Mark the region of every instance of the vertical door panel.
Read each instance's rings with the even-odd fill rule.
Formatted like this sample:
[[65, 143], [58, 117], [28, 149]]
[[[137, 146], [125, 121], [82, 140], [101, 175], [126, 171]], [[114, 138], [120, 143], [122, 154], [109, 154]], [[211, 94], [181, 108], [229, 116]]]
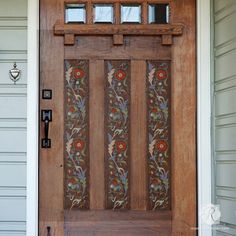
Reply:
[[65, 119], [64, 123], [65, 129], [65, 152], [65, 165], [64, 172], [65, 180], [64, 184], [65, 192], [65, 209], [88, 209], [89, 207], [89, 62], [85, 60], [65, 60]]
[[105, 61], [105, 76], [106, 80], [105, 99], [106, 108], [105, 113], [105, 129], [106, 143], [105, 149], [106, 156], [105, 158], [106, 166], [107, 209], [129, 209], [130, 205], [130, 174], [129, 170], [130, 162], [130, 82], [131, 78], [130, 73], [130, 61], [122, 60], [117, 61], [113, 60], [114, 61]]
[[163, 61], [147, 61], [147, 86], [148, 126], [148, 175], [149, 181], [148, 185], [149, 193], [149, 209], [153, 210], [162, 209], [170, 209], [170, 149], [171, 145], [170, 126], [170, 63]]

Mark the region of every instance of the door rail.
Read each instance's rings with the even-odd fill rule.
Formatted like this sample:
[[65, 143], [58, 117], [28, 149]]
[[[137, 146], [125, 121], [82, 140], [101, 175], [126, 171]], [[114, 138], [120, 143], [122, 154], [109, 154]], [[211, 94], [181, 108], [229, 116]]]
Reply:
[[172, 45], [172, 36], [179, 36], [183, 34], [184, 24], [171, 24], [149, 25], [136, 25], [128, 24], [120, 25], [116, 25], [98, 24], [100, 25], [88, 24], [84, 25], [78, 24], [66, 24], [58, 22], [54, 25], [54, 35], [59, 36], [64, 36], [64, 45], [75, 45], [75, 36], [84, 35], [88, 36], [89, 35], [108, 35], [113, 36], [113, 41], [114, 45], [123, 45], [123, 35], [130, 36], [162, 36], [162, 45]]

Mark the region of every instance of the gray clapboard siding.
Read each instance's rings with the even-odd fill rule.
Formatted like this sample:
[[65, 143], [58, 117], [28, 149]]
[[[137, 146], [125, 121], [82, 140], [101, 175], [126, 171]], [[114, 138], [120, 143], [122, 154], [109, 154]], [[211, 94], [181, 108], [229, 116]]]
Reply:
[[235, 236], [235, 234], [233, 234], [229, 233], [230, 229], [227, 229], [227, 233], [225, 232], [216, 231], [216, 236]]
[[[26, 171], [26, 167], [25, 163], [19, 163], [17, 162], [13, 163], [7, 162], [9, 163], [0, 163], [0, 186], [5, 187], [3, 186], [10, 187], [20, 187], [25, 188]], [[6, 168], [7, 170], [9, 172], [6, 172]]]
[[[14, 28], [16, 29], [2, 28], [0, 28], [1, 32], [0, 43], [0, 50], [26, 50], [27, 48], [27, 33], [26, 28], [24, 29], [17, 29], [18, 27]], [[6, 39], [7, 37], [7, 41]]]
[[222, 222], [232, 226], [235, 225], [235, 221], [236, 203], [235, 205], [236, 201], [234, 199], [218, 197], [217, 202], [221, 207], [220, 206], [221, 212], [221, 220]]
[[235, 9], [236, 7], [234, 2], [231, 4], [226, 5], [224, 9], [223, 10], [215, 14], [215, 46], [217, 47], [222, 46], [227, 43], [231, 41], [236, 37], [236, 33], [235, 30], [231, 30], [234, 28], [235, 24], [236, 16], [234, 13], [235, 13]]
[[[232, 162], [226, 163], [219, 163], [218, 161], [216, 172], [217, 172], [216, 179], [216, 186], [234, 188], [232, 189], [236, 190], [236, 180], [235, 182], [236, 176], [236, 170], [235, 172], [236, 167], [236, 163], [230, 163]], [[235, 196], [236, 194], [232, 192], [232, 193], [229, 192], [227, 197], [231, 197], [235, 198]], [[236, 218], [235, 212], [234, 214]], [[235, 205], [236, 207], [236, 204]]]
[[25, 127], [22, 131], [22, 128], [14, 128], [10, 129], [6, 129], [0, 130], [0, 143], [2, 144], [0, 147], [0, 152], [13, 152], [11, 151], [18, 152], [25, 152], [26, 150], [26, 131]]
[[17, 28], [17, 29], [21, 28], [25, 28], [26, 30], [27, 26], [27, 18], [25, 17], [4, 17], [0, 16], [0, 29], [12, 29]]
[[1, 231], [12, 231], [13, 228], [17, 228], [18, 230], [19, 231], [23, 231], [24, 233], [26, 225], [25, 222], [6, 222], [3, 224], [4, 223], [0, 223], [0, 234], [1, 236]]
[[3, 17], [26, 17], [27, 15], [27, 1], [25, 0], [1, 0], [0, 3], [1, 4], [0, 11], [0, 16]]
[[[215, 115], [218, 116], [222, 116], [231, 114], [236, 112], [236, 103], [231, 101], [236, 101], [236, 88], [232, 88], [222, 91], [215, 91]], [[223, 104], [225, 105], [222, 105]]]
[[[25, 236], [26, 235], [26, 231], [16, 231], [18, 232], [12, 231], [0, 231], [0, 236]], [[13, 226], [14, 228], [14, 225]]]
[[[12, 94], [8, 95], [2, 95], [2, 97], [0, 93], [0, 98], [1, 110], [0, 119], [5, 118], [3, 119], [10, 118], [20, 118], [18, 119], [26, 118], [26, 106], [25, 106], [27, 98], [26, 99], [26, 95], [21, 96], [18, 94], [16, 89]], [[6, 90], [9, 88], [5, 88]]]
[[19, 197], [13, 196], [15, 197], [0, 197], [0, 209], [5, 213], [0, 215], [0, 221], [5, 222], [3, 221], [10, 222], [25, 222], [26, 220], [26, 197]]
[[219, 152], [230, 151], [235, 151], [236, 149], [236, 138], [233, 137], [236, 137], [236, 127], [234, 126], [228, 126], [230, 127], [225, 126], [227, 127], [222, 127], [220, 128], [216, 127], [215, 130], [215, 150]]
[[215, 114], [214, 125], [214, 131], [215, 165], [214, 169], [215, 196], [214, 195], [215, 204], [219, 204], [222, 216], [221, 217], [221, 225], [215, 231], [215, 235], [222, 236], [236, 235], [236, 154], [236, 30], [235, 26], [236, 18], [236, 0], [214, 0], [214, 55], [215, 59], [214, 98], [214, 102], [215, 106], [214, 110]]
[[236, 72], [235, 62], [236, 52], [235, 47], [234, 50], [222, 55], [215, 58], [216, 81], [221, 81], [226, 80], [235, 76]]
[[235, 0], [215, 0], [215, 13], [220, 13], [218, 12], [225, 10], [223, 9], [229, 8], [229, 6], [233, 5]]
[[[2, 0], [0, 3], [0, 112], [0, 199], [0, 236], [13, 236], [26, 235], [26, 128], [27, 118], [26, 114], [27, 88], [27, 4], [27, 0]], [[22, 72], [20, 80], [14, 85], [9, 76], [9, 71], [13, 66], [15, 61]]]

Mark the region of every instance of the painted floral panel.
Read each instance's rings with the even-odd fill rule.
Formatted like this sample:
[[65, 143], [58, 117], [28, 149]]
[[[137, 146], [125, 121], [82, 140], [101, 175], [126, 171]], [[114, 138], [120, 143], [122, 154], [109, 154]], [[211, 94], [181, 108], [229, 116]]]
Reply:
[[149, 207], [151, 210], [170, 209], [170, 144], [171, 140], [170, 131], [170, 63], [162, 61], [147, 61], [147, 92], [148, 114], [148, 160], [149, 186], [148, 185], [149, 192]]
[[88, 124], [88, 106], [89, 102], [88, 95], [89, 86], [88, 67], [88, 61], [82, 60], [65, 60], [65, 175], [65, 209], [89, 209], [89, 161], [88, 138], [89, 129]]
[[114, 60], [112, 61], [105, 61], [106, 85], [105, 99], [106, 103], [106, 117], [105, 121], [106, 133], [106, 145], [105, 150], [106, 150], [107, 194], [107, 209], [128, 209], [129, 207], [129, 139], [130, 99], [130, 61], [118, 61]]

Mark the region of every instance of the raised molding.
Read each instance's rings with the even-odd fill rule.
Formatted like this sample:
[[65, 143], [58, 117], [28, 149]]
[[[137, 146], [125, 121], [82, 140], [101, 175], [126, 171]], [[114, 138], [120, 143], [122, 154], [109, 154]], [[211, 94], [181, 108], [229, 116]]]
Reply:
[[[118, 35], [123, 37], [123, 35], [143, 35], [147, 36], [148, 35], [162, 36], [162, 45], [172, 45], [172, 37], [182, 35], [184, 27], [184, 25], [180, 24], [171, 24], [149, 25], [141, 25], [143, 24], [137, 25], [114, 25], [100, 24], [99, 27], [94, 24], [87, 24], [83, 25], [77, 24], [65, 24], [58, 21], [54, 27], [54, 34], [60, 36], [64, 36], [64, 45], [74, 45], [75, 41], [75, 36], [82, 35], [113, 35], [114, 45], [117, 42], [114, 40]], [[119, 43], [119, 45], [123, 43]]]

